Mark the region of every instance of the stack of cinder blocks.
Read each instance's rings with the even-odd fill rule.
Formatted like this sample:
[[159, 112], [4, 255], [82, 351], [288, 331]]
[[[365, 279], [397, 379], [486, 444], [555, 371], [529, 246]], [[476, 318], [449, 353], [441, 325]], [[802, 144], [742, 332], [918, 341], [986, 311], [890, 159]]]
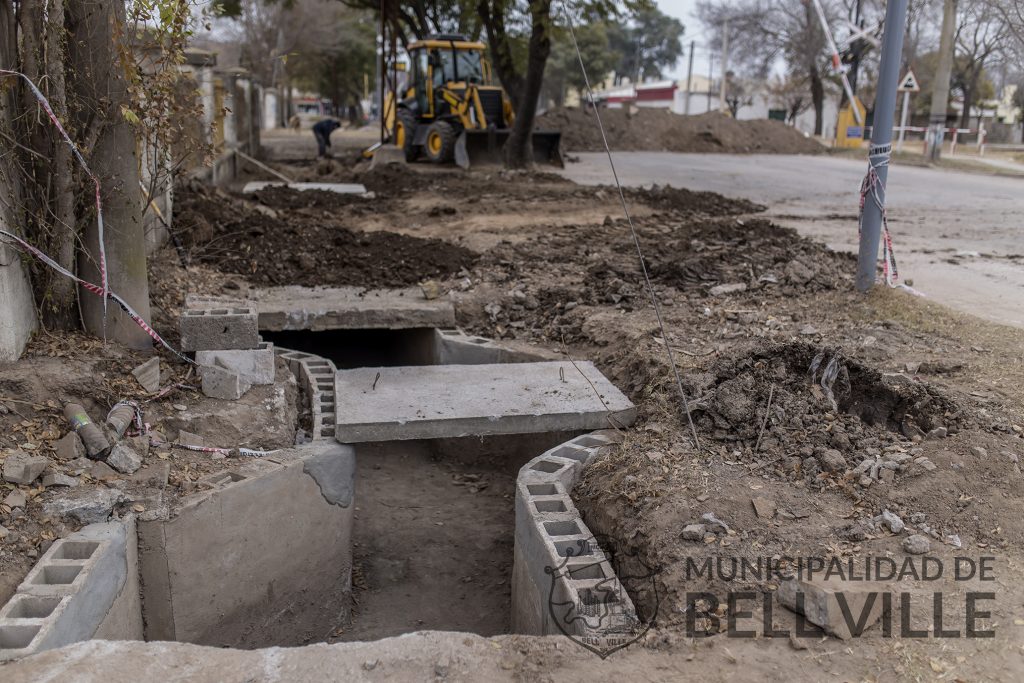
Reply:
[[183, 350], [194, 352], [200, 371], [203, 392], [207, 397], [230, 400], [240, 399], [252, 385], [273, 384], [275, 375], [275, 360], [273, 344], [261, 342], [258, 333], [258, 317], [254, 308], [245, 306], [228, 308], [187, 309], [180, 318], [181, 343]]

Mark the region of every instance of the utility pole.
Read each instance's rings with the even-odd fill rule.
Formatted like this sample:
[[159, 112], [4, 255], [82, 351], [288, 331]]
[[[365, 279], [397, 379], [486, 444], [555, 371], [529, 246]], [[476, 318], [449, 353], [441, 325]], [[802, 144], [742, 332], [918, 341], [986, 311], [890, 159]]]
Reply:
[[708, 87], [707, 85], [707, 112], [711, 112], [712, 85], [713, 83], [713, 53], [709, 57]]
[[728, 29], [729, 25], [728, 16], [723, 20], [723, 36], [722, 59], [722, 64], [721, 69], [722, 75], [719, 92], [719, 110], [723, 112], [726, 111], [726, 86], [729, 51], [729, 34]]
[[934, 79], [928, 131], [926, 135], [925, 154], [931, 161], [936, 162], [940, 159], [945, 127], [954, 49], [953, 43], [956, 19], [956, 0], [944, 0], [943, 18], [940, 37], [939, 59]]
[[861, 292], [867, 292], [875, 282], [884, 206], [888, 167], [892, 149], [892, 133], [899, 80], [908, 0], [889, 0], [887, 3], [871, 140], [869, 151], [869, 163], [873, 172], [877, 174], [876, 184], [867, 190], [868, 195], [864, 203], [861, 228], [856, 285]]
[[691, 40], [688, 64], [686, 87], [686, 97], [684, 105], [684, 115], [688, 115], [690, 108], [690, 98], [692, 82], [692, 76], [695, 45], [695, 41]]

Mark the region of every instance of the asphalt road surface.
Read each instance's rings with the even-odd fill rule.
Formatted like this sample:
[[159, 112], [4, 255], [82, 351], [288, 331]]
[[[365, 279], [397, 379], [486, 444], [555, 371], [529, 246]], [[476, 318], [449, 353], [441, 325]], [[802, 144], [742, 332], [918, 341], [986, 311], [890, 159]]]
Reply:
[[[892, 166], [888, 186], [888, 216], [901, 278], [932, 299], [995, 322], [1024, 328], [1024, 179], [910, 166]], [[664, 184], [746, 198], [769, 206], [767, 213], [775, 222], [822, 241], [837, 250], [857, 251], [857, 217], [860, 185], [867, 163], [827, 156], [691, 154], [648, 152], [615, 152], [614, 157], [620, 180], [626, 185], [641, 186]], [[599, 153], [581, 153], [577, 163], [568, 163], [563, 174], [577, 182], [589, 184], [612, 184], [606, 155]]]

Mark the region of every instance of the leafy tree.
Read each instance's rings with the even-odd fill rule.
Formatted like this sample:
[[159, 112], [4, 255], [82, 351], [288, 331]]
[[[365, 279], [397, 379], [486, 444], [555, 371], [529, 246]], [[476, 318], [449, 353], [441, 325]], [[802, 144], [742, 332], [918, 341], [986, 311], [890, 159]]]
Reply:
[[[577, 54], [570, 37], [565, 29], [559, 29], [556, 33], [545, 76], [545, 94], [557, 106], [563, 105], [567, 90], [571, 88], [583, 96], [585, 85]], [[576, 37], [584, 63], [592, 79], [597, 82], [602, 81], [606, 75], [614, 70], [621, 61], [621, 55], [610, 47], [608, 26], [603, 22], [592, 22], [576, 28]]]
[[625, 77], [634, 82], [661, 78], [664, 69], [674, 67], [683, 52], [681, 38], [684, 33], [684, 26], [680, 21], [663, 13], [655, 7], [647, 7], [637, 12], [629, 21], [612, 23], [609, 27], [608, 32], [610, 48], [620, 56], [616, 69], [616, 82], [620, 82]]

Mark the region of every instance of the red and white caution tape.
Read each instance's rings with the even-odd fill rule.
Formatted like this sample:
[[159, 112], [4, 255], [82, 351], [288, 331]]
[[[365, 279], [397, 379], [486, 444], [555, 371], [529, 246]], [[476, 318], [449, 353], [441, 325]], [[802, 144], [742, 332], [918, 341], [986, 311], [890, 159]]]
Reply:
[[11, 243], [14, 247], [35, 257], [52, 269], [63, 275], [76, 281], [85, 289], [97, 295], [113, 301], [142, 329], [154, 340], [180, 359], [193, 366], [196, 362], [174, 348], [167, 342], [121, 297], [117, 294], [80, 278], [76, 275], [63, 267], [47, 255], [18, 236], [4, 230], [0, 230], [0, 237]]
[[101, 281], [99, 292], [103, 298], [104, 321], [106, 319], [108, 287], [108, 282], [101, 194], [101, 184], [97, 176], [92, 172], [80, 151], [66, 131], [54, 112], [47, 99], [32, 80], [27, 76], [19, 72], [4, 69], [0, 69], [0, 75], [6, 75], [18, 77], [24, 80], [70, 149], [80, 165], [92, 181], [94, 186], [94, 196], [97, 215], [97, 226], [99, 249], [99, 266]]
[[[888, 286], [895, 289], [897, 287], [917, 296], [926, 296], [910, 286], [896, 283], [899, 278], [899, 270], [896, 266], [896, 255], [893, 250], [893, 239], [889, 229], [889, 220], [886, 214], [886, 187], [879, 176], [879, 169], [884, 166], [889, 166], [889, 157], [892, 152], [892, 144], [881, 150], [872, 147], [867, 158], [867, 172], [860, 184], [860, 209], [857, 219], [857, 231], [858, 237], [864, 225], [864, 207], [869, 196], [882, 214], [882, 273]], [[878, 162], [871, 161], [878, 156], [883, 160]]]
[[176, 442], [163, 442], [151, 437], [150, 442], [152, 446], [161, 447], [181, 448], [189, 451], [220, 454], [229, 456], [236, 452], [241, 456], [262, 457], [279, 452], [276, 450], [264, 450], [244, 448], [240, 447], [235, 449], [227, 448], [212, 447], [183, 444]]

